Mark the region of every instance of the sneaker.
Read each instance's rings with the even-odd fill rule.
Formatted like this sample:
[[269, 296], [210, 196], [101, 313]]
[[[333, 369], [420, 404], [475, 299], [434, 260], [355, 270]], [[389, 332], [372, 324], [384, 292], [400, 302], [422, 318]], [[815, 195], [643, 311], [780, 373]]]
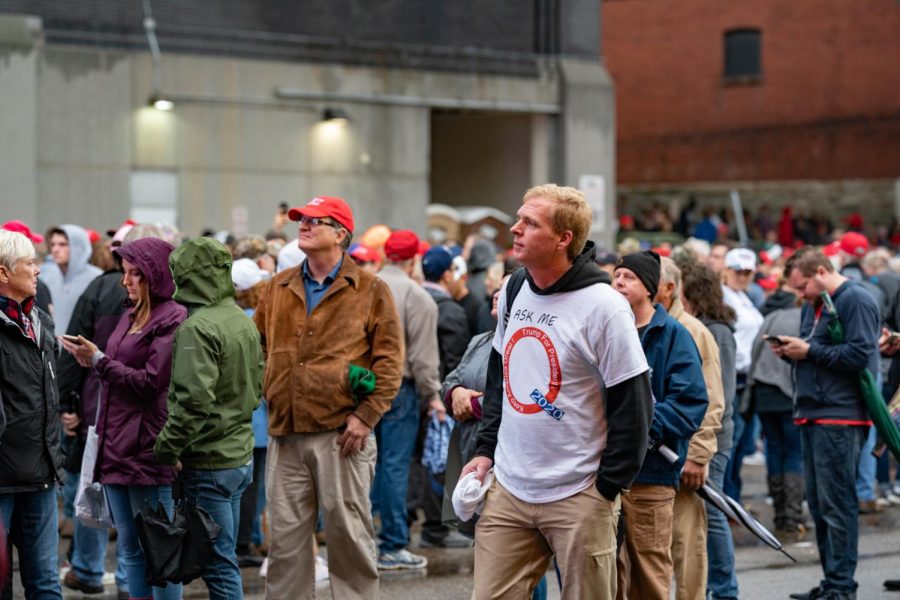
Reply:
[[884, 508], [891, 506], [891, 503], [887, 497], [880, 497], [875, 500], [876, 506], [883, 509]]
[[316, 556], [315, 567], [315, 581], [318, 583], [329, 579], [329, 573], [327, 561], [321, 556]]
[[101, 583], [105, 586], [108, 585], [112, 585], [116, 584], [116, 580], [114, 572], [105, 571], [102, 577]]
[[66, 574], [63, 580], [64, 586], [70, 589], [77, 590], [87, 594], [102, 594], [104, 590], [104, 586], [102, 584], [90, 584], [80, 579], [74, 571], [70, 570]]
[[900, 505], [900, 493], [896, 493], [900, 490], [893, 489], [888, 492], [885, 497], [889, 504], [893, 506]]
[[885, 589], [888, 591], [900, 591], [900, 579], [893, 579], [891, 580], [885, 580], [883, 584]]
[[750, 455], [745, 457], [742, 462], [743, 465], [754, 466], [761, 466], [766, 464], [766, 457], [761, 451], [757, 450], [757, 451]]
[[377, 562], [377, 568], [381, 570], [404, 570], [421, 569], [426, 567], [428, 563], [427, 558], [423, 556], [414, 554], [405, 549], [401, 549], [393, 552], [383, 552], [379, 554]]

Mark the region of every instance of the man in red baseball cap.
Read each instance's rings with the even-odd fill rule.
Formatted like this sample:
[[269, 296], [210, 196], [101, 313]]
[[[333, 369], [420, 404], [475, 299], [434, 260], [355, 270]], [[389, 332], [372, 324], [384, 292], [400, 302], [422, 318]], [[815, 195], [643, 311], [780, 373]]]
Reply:
[[[376, 462], [376, 446], [372, 432], [399, 392], [403, 371], [403, 333], [391, 292], [386, 282], [360, 268], [346, 253], [354, 227], [353, 213], [343, 199], [323, 196], [314, 198], [306, 206], [289, 210], [289, 218], [299, 221], [299, 247], [307, 256], [301, 264], [275, 274], [261, 294], [254, 317], [267, 357], [263, 394], [268, 403], [270, 446], [267, 470], [271, 531], [278, 532], [271, 542], [266, 583], [266, 596], [280, 598], [314, 597], [315, 579], [296, 575], [314, 572], [313, 534], [319, 509], [324, 513], [330, 568], [330, 583], [334, 597], [378, 597], [376, 548], [369, 496]], [[350, 375], [366, 368], [374, 378], [374, 390]]]
[[338, 197], [324, 196], [319, 196], [312, 199], [306, 206], [293, 208], [288, 213], [289, 218], [293, 221], [298, 221], [302, 222], [303, 217], [312, 218], [329, 218], [340, 224], [351, 234], [354, 232], [354, 221], [352, 212], [348, 204], [342, 199]]
[[397, 230], [391, 233], [384, 245], [386, 261], [378, 276], [389, 286], [396, 303], [406, 342], [403, 370], [404, 377], [399, 391], [385, 417], [375, 428], [378, 451], [375, 479], [371, 495], [378, 503], [381, 519], [381, 529], [378, 535], [378, 567], [383, 570], [420, 569], [427, 566], [427, 559], [406, 549], [409, 534], [406, 503], [410, 467], [420, 422], [420, 398], [434, 410], [447, 412], [440, 399], [438, 327], [438, 307], [427, 292], [412, 277], [420, 240], [413, 231]]

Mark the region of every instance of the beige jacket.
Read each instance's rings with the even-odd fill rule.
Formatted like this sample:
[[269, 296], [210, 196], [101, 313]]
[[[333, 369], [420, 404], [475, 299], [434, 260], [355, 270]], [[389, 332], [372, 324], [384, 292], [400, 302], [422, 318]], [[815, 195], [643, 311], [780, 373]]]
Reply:
[[676, 298], [668, 311], [669, 315], [673, 317], [687, 329], [696, 343], [701, 357], [703, 373], [709, 401], [708, 408], [700, 427], [690, 440], [688, 449], [687, 460], [703, 465], [707, 464], [717, 449], [716, 433], [721, 429], [721, 422], [725, 407], [725, 401], [721, 373], [719, 349], [712, 335], [703, 323], [686, 312], [680, 300]]
[[438, 307], [427, 291], [400, 268], [387, 263], [377, 275], [389, 285], [404, 333], [405, 350], [404, 377], [414, 381], [421, 400], [427, 400], [440, 391], [441, 385], [439, 374], [440, 359], [437, 333], [438, 327]]

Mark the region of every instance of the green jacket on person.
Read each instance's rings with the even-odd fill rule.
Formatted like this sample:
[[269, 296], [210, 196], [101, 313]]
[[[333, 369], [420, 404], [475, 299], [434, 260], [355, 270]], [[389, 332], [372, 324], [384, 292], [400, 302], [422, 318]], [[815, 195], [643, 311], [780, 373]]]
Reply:
[[197, 238], [184, 244], [172, 252], [169, 261], [176, 285], [174, 300], [188, 308], [188, 317], [177, 329], [174, 342], [172, 378], [168, 398], [168, 419], [155, 444], [154, 453], [161, 464], [174, 465], [180, 460], [184, 467], [195, 469], [224, 469], [242, 466], [250, 462], [253, 450], [252, 415], [260, 400], [264, 362], [258, 331], [249, 317], [235, 303], [231, 271], [232, 257], [222, 244], [210, 238]]

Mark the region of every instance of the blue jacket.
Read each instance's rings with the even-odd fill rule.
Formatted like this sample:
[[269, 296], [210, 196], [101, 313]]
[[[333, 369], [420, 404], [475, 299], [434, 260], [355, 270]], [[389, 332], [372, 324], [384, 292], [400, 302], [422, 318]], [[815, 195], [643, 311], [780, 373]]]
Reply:
[[832, 295], [832, 300], [844, 330], [845, 342], [841, 344], [832, 344], [828, 331], [830, 317], [824, 310], [817, 324], [815, 307], [809, 302], [804, 305], [801, 316], [800, 337], [808, 340], [810, 345], [807, 359], [795, 362], [795, 419], [828, 419], [865, 421], [869, 419], [861, 392], [859, 380], [859, 372], [867, 368], [875, 375], [879, 368], [878, 339], [880, 332], [879, 308], [871, 294], [858, 281], [848, 280], [837, 288]]
[[679, 460], [673, 465], [657, 452], [648, 452], [636, 481], [638, 483], [673, 486], [677, 487], [690, 439], [700, 426], [709, 405], [699, 352], [688, 330], [669, 315], [661, 305], [656, 305], [655, 313], [643, 334], [641, 341], [651, 372], [651, 387], [655, 401], [653, 420], [650, 434], [651, 440], [659, 440], [679, 456]]

